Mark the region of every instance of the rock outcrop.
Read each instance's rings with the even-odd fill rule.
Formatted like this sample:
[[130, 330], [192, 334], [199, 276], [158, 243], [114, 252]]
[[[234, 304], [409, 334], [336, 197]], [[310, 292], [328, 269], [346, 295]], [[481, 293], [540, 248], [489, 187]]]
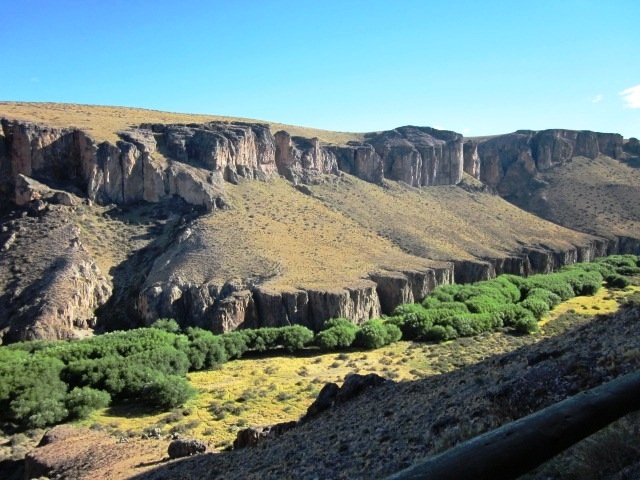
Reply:
[[464, 172], [470, 175], [474, 178], [480, 180], [480, 159], [478, 153], [478, 142], [474, 140], [466, 140], [463, 145], [463, 168]]
[[249, 447], [255, 447], [266, 440], [278, 437], [297, 426], [298, 422], [294, 421], [287, 422], [284, 422], [273, 425], [246, 428], [238, 431], [237, 436], [233, 443], [233, 447], [235, 450]]
[[[95, 327], [95, 309], [104, 304], [112, 293], [112, 287], [82, 243], [81, 228], [62, 222], [58, 225], [52, 224], [48, 226], [47, 233], [51, 238], [30, 237], [25, 225], [17, 224], [3, 245], [3, 255], [0, 259], [0, 264], [10, 278], [3, 278], [5, 289], [0, 297], [0, 338], [2, 342], [23, 340], [72, 338], [79, 331]], [[21, 255], [26, 244], [31, 255], [26, 260]]]
[[535, 188], [535, 174], [568, 161], [576, 155], [594, 159], [600, 154], [619, 159], [622, 153], [623, 139], [621, 135], [587, 131], [555, 130], [538, 131], [520, 130], [510, 134], [494, 137], [478, 142], [471, 140], [466, 141], [465, 148], [469, 165], [473, 164], [472, 158], [476, 149], [480, 165], [480, 180], [494, 188], [503, 196], [508, 198], [525, 195]]
[[278, 173], [294, 183], [312, 183], [317, 176], [324, 174], [338, 174], [338, 163], [334, 152], [329, 149], [322, 147], [318, 138], [307, 139], [302, 137], [293, 137], [285, 131], [280, 131], [275, 134], [276, 151], [275, 156]]
[[373, 183], [380, 184], [384, 178], [384, 167], [382, 159], [371, 144], [360, 142], [350, 142], [344, 146], [330, 146], [326, 148], [335, 155], [338, 163], [338, 167], [340, 171], [353, 175], [363, 180]]
[[463, 167], [463, 137], [458, 133], [425, 127], [406, 126], [393, 130], [375, 134], [369, 134], [365, 136], [366, 143], [371, 144], [382, 161], [384, 177], [388, 179], [402, 181], [414, 187], [437, 185], [455, 185], [462, 179]]
[[212, 210], [224, 203], [221, 199], [223, 180], [237, 182], [238, 178], [267, 178], [276, 171], [274, 142], [267, 126], [256, 124], [152, 125], [143, 125], [138, 129], [120, 133], [121, 140], [114, 144], [107, 142], [97, 143], [81, 130], [50, 128], [27, 122], [11, 121], [4, 119], [2, 123], [3, 137], [3, 149], [0, 153], [0, 167], [5, 174], [2, 179], [2, 192], [14, 191], [19, 176], [31, 177], [50, 187], [70, 191], [101, 203], [131, 204], [143, 200], [155, 202], [175, 194], [189, 203]]
[[637, 156], [640, 156], [640, 140], [634, 137], [631, 137], [623, 146], [623, 151], [629, 154]]
[[170, 459], [186, 457], [206, 452], [207, 447], [205, 443], [196, 439], [176, 439], [171, 442], [168, 447], [168, 454]]
[[[354, 285], [328, 290], [311, 288], [285, 289], [273, 289], [267, 284], [233, 281], [224, 283], [208, 282], [197, 286], [170, 273], [161, 273], [171, 255], [169, 250], [167, 256], [157, 260], [148, 281], [141, 289], [137, 304], [138, 313], [147, 325], [159, 318], [175, 318], [183, 325], [197, 326], [220, 333], [240, 328], [276, 327], [297, 324], [319, 331], [326, 320], [341, 317], [348, 318], [357, 324], [391, 313], [399, 304], [420, 300], [437, 286], [453, 282], [453, 269], [451, 265], [419, 271], [393, 272], [385, 271], [372, 274], [369, 280], [362, 280]], [[168, 278], [165, 282], [156, 280], [163, 277]]]
[[324, 411], [334, 407], [335, 405], [345, 403], [355, 398], [370, 389], [386, 384], [393, 384], [393, 381], [384, 378], [374, 373], [364, 375], [352, 373], [346, 376], [343, 383], [339, 388], [337, 384], [330, 382], [324, 385], [315, 401], [309, 406], [305, 415], [301, 418], [300, 422], [304, 423], [314, 418]]
[[1, 119], [2, 133], [0, 137], [0, 192], [16, 201], [24, 201], [14, 193], [20, 176], [29, 177], [51, 188], [68, 191], [101, 203], [131, 204], [142, 200], [155, 202], [172, 195], [177, 195], [189, 203], [212, 210], [223, 204], [223, 181], [236, 183], [241, 179], [266, 179], [277, 173], [296, 183], [312, 183], [322, 174], [338, 175], [341, 170], [368, 181], [379, 183], [385, 178], [403, 181], [413, 186], [457, 184], [462, 176], [462, 136], [456, 133], [423, 127], [402, 127], [395, 130], [369, 135], [364, 143], [352, 143], [342, 146], [324, 145], [316, 138], [293, 137], [283, 130], [272, 135], [268, 125], [236, 122], [214, 122], [202, 124], [142, 124], [137, 128], [119, 133], [120, 141], [96, 143], [87, 132], [71, 128], [52, 128], [29, 122]]

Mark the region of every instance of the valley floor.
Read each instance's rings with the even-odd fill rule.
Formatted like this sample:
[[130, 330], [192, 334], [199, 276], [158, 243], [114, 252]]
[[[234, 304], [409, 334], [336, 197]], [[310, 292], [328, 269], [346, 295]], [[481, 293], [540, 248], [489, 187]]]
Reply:
[[[559, 308], [544, 326], [542, 335], [514, 336], [499, 332], [437, 345], [403, 342], [374, 351], [292, 357], [263, 356], [231, 362], [214, 371], [189, 374], [192, 381], [202, 392], [193, 403], [169, 415], [143, 416], [134, 411], [108, 411], [90, 421], [96, 429], [100, 424], [118, 435], [114, 437], [96, 433], [90, 461], [88, 454], [66, 449], [67, 461], [58, 466], [65, 478], [279, 478], [381, 478], [456, 443], [637, 368], [640, 361], [640, 308], [625, 308], [617, 315], [607, 315], [639, 287], [624, 292], [602, 290], [598, 297], [579, 297]], [[161, 426], [163, 435], [173, 431], [209, 438], [210, 448], [225, 447], [240, 427], [296, 419], [309, 405], [324, 382], [340, 380], [348, 372], [375, 372], [401, 382], [378, 388], [274, 440], [253, 449], [202, 455], [182, 461], [164, 462], [167, 440], [140, 440], [138, 435], [150, 427]], [[123, 476], [123, 451], [129, 452], [129, 474]], [[129, 439], [127, 443], [113, 446], [119, 436]]]

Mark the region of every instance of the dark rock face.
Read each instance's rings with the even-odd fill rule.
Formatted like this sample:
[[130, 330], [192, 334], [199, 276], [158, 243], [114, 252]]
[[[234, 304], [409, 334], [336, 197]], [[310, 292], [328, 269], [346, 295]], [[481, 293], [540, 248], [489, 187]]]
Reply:
[[262, 427], [251, 427], [238, 431], [237, 437], [234, 441], [233, 446], [234, 449], [240, 449], [250, 447], [254, 447], [268, 439], [275, 438], [296, 427], [298, 423], [295, 421], [290, 421]]
[[365, 375], [355, 374], [348, 374], [345, 378], [343, 385], [340, 387], [334, 383], [327, 383], [320, 392], [317, 398], [308, 409], [301, 422], [305, 422], [317, 416], [322, 412], [331, 408], [335, 405], [347, 402], [358, 396], [367, 390], [385, 384], [393, 382], [373, 373]]
[[350, 142], [345, 146], [330, 146], [326, 148], [336, 156], [339, 170], [348, 173], [366, 181], [379, 184], [384, 180], [384, 169], [382, 160], [372, 145], [366, 143], [354, 142]]
[[324, 385], [315, 401], [308, 407], [305, 418], [311, 418], [316, 416], [323, 411], [333, 407], [340, 388], [336, 383], [331, 382]]
[[463, 168], [463, 142], [462, 135], [449, 131], [438, 130], [427, 127], [406, 126], [378, 134], [369, 134], [366, 138], [367, 143], [371, 144], [382, 160], [385, 179], [402, 181], [414, 187], [436, 185], [450, 185], [459, 183], [462, 178]]
[[[568, 161], [575, 156], [594, 158], [601, 154], [618, 159], [622, 153], [623, 140], [621, 135], [586, 131], [556, 130], [533, 131], [522, 130], [509, 134], [491, 138], [478, 143], [477, 151], [480, 161], [480, 180], [497, 189], [500, 194], [508, 198], [522, 196], [535, 187], [535, 173]], [[468, 141], [469, 156], [472, 156], [473, 144]]]
[[186, 457], [205, 452], [207, 448], [205, 443], [201, 441], [193, 439], [178, 439], [171, 442], [168, 448], [168, 454], [170, 458], [177, 458]]
[[634, 155], [640, 156], [640, 140], [634, 137], [632, 137], [624, 144], [623, 149], [623, 151], [629, 154]]

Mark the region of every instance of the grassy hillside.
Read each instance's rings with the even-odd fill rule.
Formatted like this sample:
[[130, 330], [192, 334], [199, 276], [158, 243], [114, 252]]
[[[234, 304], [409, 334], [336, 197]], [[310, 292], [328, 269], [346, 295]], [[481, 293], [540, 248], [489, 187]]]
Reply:
[[310, 187], [314, 195], [321, 201], [362, 225], [366, 229], [392, 241], [402, 249], [415, 255], [441, 260], [484, 258], [499, 258], [518, 251], [522, 246], [544, 244], [552, 248], [565, 249], [573, 245], [584, 244], [589, 240], [589, 236], [557, 226], [530, 214], [505, 201], [501, 197], [482, 192], [470, 192], [456, 186], [443, 186], [415, 189], [396, 182], [389, 182], [382, 187], [345, 175], [340, 182]]
[[124, 107], [84, 105], [57, 103], [46, 103], [0, 102], [0, 117], [4, 117], [41, 123], [60, 128], [76, 127], [85, 131], [94, 137], [98, 142], [105, 141], [114, 142], [118, 140], [116, 132], [140, 125], [142, 123], [201, 123], [213, 121], [231, 122], [236, 121], [251, 122], [269, 124], [273, 133], [282, 130], [286, 130], [292, 135], [304, 136], [309, 138], [318, 137], [321, 141], [334, 144], [342, 144], [352, 140], [360, 140], [364, 134], [330, 131], [243, 118], [214, 115], [188, 114]]
[[523, 206], [538, 215], [570, 228], [603, 236], [625, 236], [636, 238], [640, 237], [640, 170], [620, 161], [601, 156], [594, 159], [575, 157], [569, 162], [557, 166], [540, 174], [540, 177], [547, 185], [537, 192], [531, 202]]

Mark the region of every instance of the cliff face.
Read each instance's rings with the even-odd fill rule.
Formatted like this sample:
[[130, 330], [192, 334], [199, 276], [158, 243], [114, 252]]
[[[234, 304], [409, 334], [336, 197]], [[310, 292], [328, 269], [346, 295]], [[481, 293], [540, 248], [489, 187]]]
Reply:
[[[62, 338], [95, 323], [94, 310], [107, 302], [125, 299], [133, 316], [147, 324], [164, 317], [177, 318], [183, 326], [192, 325], [222, 332], [244, 327], [252, 328], [299, 324], [318, 331], [328, 318], [346, 317], [359, 324], [392, 311], [397, 305], [419, 300], [439, 285], [484, 279], [503, 273], [529, 275], [616, 251], [638, 249], [637, 239], [624, 238], [613, 244], [597, 241], [560, 251], [543, 247], [524, 247], [503, 257], [451, 262], [440, 267], [415, 266], [413, 258], [408, 268], [386, 264], [384, 254], [364, 273], [331, 288], [312, 287], [312, 282], [273, 287], [268, 279], [282, 273], [275, 268], [265, 273], [218, 276], [219, 259], [203, 257], [202, 231], [189, 239], [185, 212], [233, 208], [225, 198], [225, 185], [281, 175], [293, 183], [313, 183], [344, 172], [378, 185], [386, 179], [401, 181], [412, 187], [459, 184], [465, 171], [508, 197], [527, 193], [535, 186], [536, 174], [578, 155], [594, 158], [601, 153], [615, 158], [622, 153], [622, 138], [618, 135], [563, 130], [521, 131], [483, 141], [464, 141], [459, 133], [409, 126], [363, 136], [363, 141], [333, 146], [280, 131], [273, 136], [267, 125], [246, 123], [146, 124], [120, 133], [117, 143], [96, 143], [87, 133], [77, 129], [51, 128], [30, 122], [2, 120], [0, 134], [0, 195], [25, 208], [12, 218], [15, 228], [0, 231], [1, 266], [14, 277], [1, 280], [7, 288], [0, 296], [0, 339]], [[92, 249], [93, 258], [82, 246], [80, 224], [91, 214], [92, 203], [125, 206], [144, 201], [159, 205], [175, 203], [174, 195], [188, 204], [180, 214], [164, 212], [145, 220], [150, 227], [134, 241], [153, 234], [153, 225], [171, 216], [174, 227], [137, 266], [124, 271], [136, 279], [130, 292], [109, 281], [98, 269], [99, 247]], [[174, 265], [191, 263], [208, 273], [196, 281]], [[22, 247], [43, 251], [26, 273]], [[260, 215], [252, 215], [234, 232], [241, 236], [245, 228], [260, 228]], [[298, 234], [320, 235], [323, 231], [315, 228], [316, 220], [298, 215], [296, 223], [310, 223], [307, 231]], [[42, 217], [51, 204], [60, 209], [58, 222]], [[255, 257], [264, 243], [248, 244], [246, 255]], [[282, 203], [282, 197], [265, 201], [275, 212]], [[263, 224], [261, 242], [273, 242]], [[214, 256], [230, 244], [215, 244]], [[284, 216], [279, 226], [289, 231], [290, 225]], [[262, 223], [274, 213], [263, 212]], [[633, 150], [637, 143], [628, 142], [625, 148]], [[80, 204], [88, 209], [72, 214]], [[306, 249], [300, 255], [313, 255], [317, 253]], [[121, 240], [114, 232], [113, 244]], [[115, 262], [102, 269], [107, 273]], [[57, 238], [50, 245], [47, 236]]]
[[536, 172], [544, 171], [568, 161], [575, 156], [582, 156], [593, 159], [601, 154], [618, 159], [622, 153], [623, 139], [621, 135], [583, 131], [561, 130], [555, 129], [539, 131], [520, 130], [511, 134], [498, 136], [479, 142], [468, 139], [465, 143], [465, 160], [469, 166], [467, 173], [473, 174], [474, 154], [479, 158], [480, 180], [496, 189], [502, 195], [506, 197], [525, 195], [532, 186]]
[[[237, 177], [266, 178], [275, 172], [273, 137], [265, 125], [241, 124], [224, 125], [210, 124], [189, 126], [177, 125], [144, 125], [139, 129], [120, 133], [121, 140], [114, 145], [107, 142], [96, 144], [91, 137], [79, 130], [49, 128], [30, 123], [2, 120], [5, 151], [0, 160], [4, 175], [2, 180], [4, 192], [10, 191], [18, 175], [32, 177], [46, 184], [68, 189], [101, 203], [131, 204], [143, 200], [155, 202], [175, 194], [189, 203], [212, 210], [220, 205], [222, 180], [237, 181]], [[170, 155], [170, 160], [164, 156], [163, 151]]]
[[324, 174], [338, 174], [339, 170], [336, 156], [334, 152], [327, 148], [323, 148], [317, 138], [309, 139], [301, 137], [293, 137], [284, 131], [280, 131], [275, 134], [275, 142], [276, 146], [275, 157], [278, 173], [294, 183], [302, 182], [307, 183], [312, 182], [315, 177]]
[[[208, 283], [201, 285], [194, 285], [176, 278], [143, 286], [137, 304], [140, 315], [148, 325], [158, 318], [175, 318], [184, 326], [197, 326], [220, 333], [240, 328], [252, 328], [271, 327], [300, 324], [318, 332], [327, 319], [341, 317], [348, 318], [357, 324], [391, 313], [395, 307], [403, 303], [418, 301], [437, 286], [453, 283], [453, 265], [421, 271], [393, 272], [381, 272], [350, 286], [328, 290], [318, 289], [297, 289], [277, 290], [264, 285], [233, 281], [224, 284]], [[153, 268], [162, 268], [161, 264]]]
[[414, 187], [437, 185], [455, 185], [462, 179], [463, 167], [463, 140], [462, 135], [450, 131], [438, 130], [432, 128], [407, 126], [378, 134], [369, 134], [366, 138], [367, 143], [371, 144], [382, 161], [384, 175], [387, 179], [402, 181]]
[[19, 202], [13, 193], [18, 175], [31, 177], [49, 186], [69, 190], [103, 204], [130, 204], [143, 200], [155, 202], [175, 194], [189, 203], [212, 210], [224, 203], [222, 197], [224, 182], [237, 183], [240, 178], [265, 180], [277, 173], [294, 182], [310, 183], [323, 174], [338, 175], [341, 170], [367, 181], [379, 183], [385, 178], [403, 181], [413, 186], [457, 184], [462, 176], [462, 136], [456, 133], [420, 127], [402, 127], [392, 131], [370, 135], [365, 143], [342, 146], [324, 145], [316, 138], [292, 137], [284, 131], [272, 135], [267, 124], [215, 123], [181, 125], [143, 124], [139, 128], [119, 133], [120, 139], [115, 145], [108, 142], [97, 143], [85, 132], [75, 129], [48, 128], [37, 124], [3, 119], [0, 141], [0, 192]]

